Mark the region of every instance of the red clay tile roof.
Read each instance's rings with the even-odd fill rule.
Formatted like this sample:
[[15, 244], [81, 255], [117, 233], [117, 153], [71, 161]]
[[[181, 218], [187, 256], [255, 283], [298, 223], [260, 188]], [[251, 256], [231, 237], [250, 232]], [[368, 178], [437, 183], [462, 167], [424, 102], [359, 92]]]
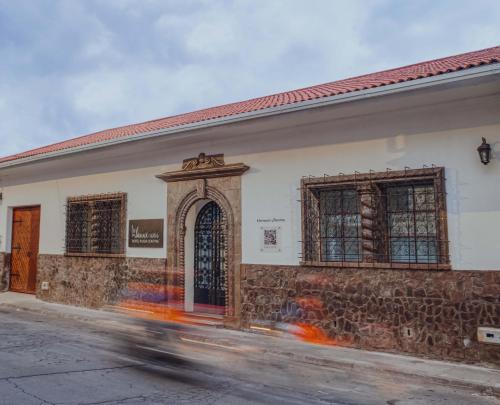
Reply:
[[415, 64], [393, 69], [304, 88], [238, 102], [173, 116], [101, 131], [91, 134], [9, 156], [0, 159], [0, 163], [58, 151], [126, 137], [138, 134], [190, 124], [262, 110], [267, 108], [291, 104], [363, 90], [447, 73], [500, 62], [500, 46], [490, 48]]

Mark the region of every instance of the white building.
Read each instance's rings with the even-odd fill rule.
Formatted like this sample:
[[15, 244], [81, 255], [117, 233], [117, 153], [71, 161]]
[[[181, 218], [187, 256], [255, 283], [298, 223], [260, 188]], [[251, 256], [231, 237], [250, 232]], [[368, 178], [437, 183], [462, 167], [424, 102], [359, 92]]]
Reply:
[[[95, 307], [115, 300], [119, 290], [130, 281], [166, 282], [182, 288], [177, 291], [187, 310], [201, 312], [220, 308], [228, 325], [244, 325], [255, 319], [307, 319], [322, 326], [328, 333], [354, 345], [425, 353], [443, 357], [483, 358], [493, 350], [474, 341], [476, 327], [500, 325], [500, 154], [500, 46], [475, 52], [134, 125], [112, 129], [0, 159], [0, 238], [2, 288], [35, 293], [42, 299]], [[484, 138], [491, 149], [489, 164], [482, 163], [477, 149]], [[442, 308], [426, 320], [421, 307], [428, 300], [427, 307]], [[304, 306], [300, 300], [313, 297], [321, 308]], [[463, 348], [463, 337], [473, 338], [475, 347]], [[389, 299], [393, 310], [383, 310]]]

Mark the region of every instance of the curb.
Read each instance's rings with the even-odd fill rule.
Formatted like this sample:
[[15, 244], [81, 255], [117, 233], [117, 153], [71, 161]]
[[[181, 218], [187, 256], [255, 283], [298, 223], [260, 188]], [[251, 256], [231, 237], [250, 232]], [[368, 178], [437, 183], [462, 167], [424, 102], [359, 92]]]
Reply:
[[408, 377], [417, 377], [425, 381], [436, 383], [443, 385], [449, 385], [458, 386], [464, 388], [468, 388], [481, 393], [494, 396], [500, 398], [500, 384], [495, 386], [473, 382], [469, 382], [458, 378], [448, 378], [440, 376], [431, 376], [422, 372], [405, 370], [404, 368], [384, 367], [367, 362], [360, 361], [336, 360], [305, 355], [301, 356], [294, 353], [287, 352], [269, 351], [270, 353], [285, 356], [299, 362], [330, 368], [349, 369], [353, 371], [376, 371], [376, 372]]

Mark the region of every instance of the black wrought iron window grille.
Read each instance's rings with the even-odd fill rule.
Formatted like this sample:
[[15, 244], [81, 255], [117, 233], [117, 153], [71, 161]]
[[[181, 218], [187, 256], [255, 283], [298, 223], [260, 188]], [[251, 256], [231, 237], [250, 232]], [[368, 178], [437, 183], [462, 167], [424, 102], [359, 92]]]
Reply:
[[413, 170], [360, 173], [349, 175], [314, 177], [303, 178], [301, 184], [303, 225], [302, 230], [302, 263], [309, 264], [344, 262], [404, 264], [437, 266], [442, 264], [445, 268], [449, 263], [446, 212], [446, 196], [444, 186], [444, 169], [434, 167]]
[[85, 255], [120, 255], [124, 253], [126, 205], [126, 193], [116, 193], [69, 198], [67, 202], [66, 217], [66, 233], [65, 246], [66, 254]]
[[322, 190], [318, 192], [320, 220], [320, 239], [321, 261], [359, 261], [361, 250], [361, 222], [358, 192], [354, 189], [344, 189], [334, 190]]
[[385, 212], [387, 224], [387, 235], [389, 254], [393, 261], [398, 262], [425, 263], [439, 263], [438, 238], [438, 211], [436, 204], [434, 185], [431, 183], [413, 184], [387, 186], [384, 194], [386, 199], [385, 206]]

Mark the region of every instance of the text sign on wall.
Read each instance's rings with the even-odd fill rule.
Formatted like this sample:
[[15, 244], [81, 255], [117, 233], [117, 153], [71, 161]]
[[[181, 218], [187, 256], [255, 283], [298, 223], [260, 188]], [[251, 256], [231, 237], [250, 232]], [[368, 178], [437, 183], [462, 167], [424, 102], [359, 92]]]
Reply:
[[257, 223], [261, 224], [260, 229], [260, 252], [281, 252], [282, 248], [282, 241], [281, 243], [282, 235], [282, 227], [277, 224], [286, 222], [284, 218], [279, 218], [274, 217], [270, 218], [257, 218]]
[[163, 248], [163, 219], [145, 219], [143, 220], [129, 220], [129, 233], [128, 246], [134, 248]]

